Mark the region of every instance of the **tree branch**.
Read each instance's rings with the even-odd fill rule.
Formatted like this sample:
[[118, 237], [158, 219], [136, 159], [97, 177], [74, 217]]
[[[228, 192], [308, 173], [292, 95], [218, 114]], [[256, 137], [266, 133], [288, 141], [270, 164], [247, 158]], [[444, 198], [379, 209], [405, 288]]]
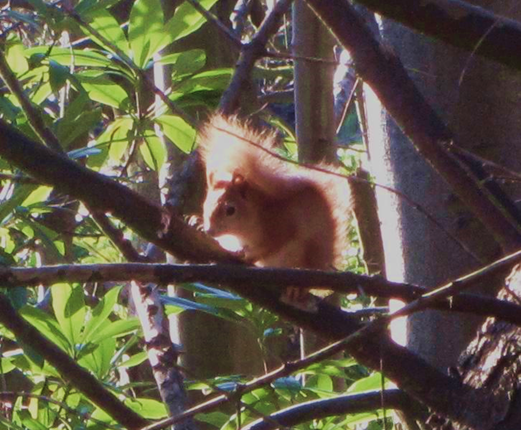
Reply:
[[521, 23], [508, 18], [496, 15], [486, 9], [458, 0], [427, 0], [419, 2], [415, 0], [395, 0], [391, 1], [369, 0], [357, 0], [357, 2], [380, 14], [403, 24], [410, 28], [454, 46], [465, 49], [473, 54], [489, 58], [517, 70], [521, 70], [521, 58], [517, 54], [521, 48]]
[[57, 154], [47, 148], [32, 141], [4, 121], [0, 120], [0, 156], [5, 160], [12, 163], [29, 175], [42, 183], [52, 185], [62, 192], [79, 199], [89, 206], [103, 212], [110, 212], [124, 222], [146, 240], [177, 256], [178, 258], [201, 262], [216, 261], [241, 261], [236, 256], [223, 250], [217, 243], [201, 232], [195, 230], [144, 197], [105, 176], [88, 169], [63, 156]]
[[[128, 282], [133, 280], [145, 283], [152, 282], [159, 284], [190, 282], [212, 282], [230, 286], [241, 295], [246, 290], [258, 288], [262, 285], [269, 285], [282, 293], [288, 286], [306, 288], [321, 286], [344, 294], [363, 293], [370, 296], [391, 299], [397, 299], [410, 302], [428, 293], [431, 289], [409, 284], [392, 282], [378, 276], [368, 276], [345, 272], [324, 272], [315, 270], [243, 267], [236, 265], [189, 265], [143, 264], [125, 264], [44, 266], [39, 268], [22, 268], [10, 267], [0, 268], [0, 284], [5, 288], [24, 286], [51, 285], [62, 282]], [[479, 295], [461, 293], [447, 300], [437, 302], [430, 307], [440, 310], [469, 313], [486, 317], [492, 317], [521, 326], [521, 307], [513, 303]], [[521, 259], [520, 252], [499, 261], [500, 266], [493, 266], [492, 270], [455, 281], [465, 288], [487, 288], [502, 271], [506, 273]]]
[[281, 427], [290, 427], [313, 420], [317, 420], [333, 416], [363, 413], [364, 412], [373, 412], [379, 409], [383, 406], [382, 401], [387, 409], [400, 410], [407, 410], [413, 400], [403, 391], [396, 389], [376, 391], [359, 394], [344, 395], [329, 399], [325, 399], [306, 402], [281, 410], [273, 414], [266, 418], [259, 419], [244, 427], [243, 430], [269, 430]]
[[247, 90], [252, 85], [251, 81], [252, 71], [255, 63], [260, 57], [266, 53], [266, 45], [269, 39], [277, 30], [280, 26], [283, 17], [291, 5], [292, 0], [279, 0], [269, 15], [262, 24], [259, 30], [252, 39], [250, 43], [243, 45], [233, 78], [230, 84], [223, 94], [220, 104], [220, 110], [225, 114], [232, 114], [238, 111], [241, 97]]

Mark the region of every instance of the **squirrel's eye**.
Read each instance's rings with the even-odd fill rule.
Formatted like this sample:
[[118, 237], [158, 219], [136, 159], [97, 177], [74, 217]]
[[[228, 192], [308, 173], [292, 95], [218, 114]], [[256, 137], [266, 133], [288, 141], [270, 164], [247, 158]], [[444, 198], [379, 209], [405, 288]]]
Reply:
[[226, 206], [225, 211], [226, 216], [233, 216], [235, 213], [235, 207], [233, 206]]

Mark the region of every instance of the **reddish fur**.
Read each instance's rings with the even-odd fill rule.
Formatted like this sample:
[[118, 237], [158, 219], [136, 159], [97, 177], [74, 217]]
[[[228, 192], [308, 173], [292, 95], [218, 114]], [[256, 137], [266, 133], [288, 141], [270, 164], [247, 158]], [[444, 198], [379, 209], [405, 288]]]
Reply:
[[[238, 238], [244, 248], [245, 255], [259, 266], [269, 266], [329, 269], [337, 265], [345, 244], [346, 221], [349, 209], [349, 188], [345, 179], [301, 167], [297, 167], [276, 158], [250, 143], [255, 143], [269, 150], [273, 149], [276, 139], [273, 133], [266, 131], [260, 132], [234, 118], [215, 116], [202, 130], [199, 146], [207, 169], [208, 192], [205, 204], [205, 227], [214, 235], [232, 234]], [[225, 212], [232, 211], [232, 215]]]

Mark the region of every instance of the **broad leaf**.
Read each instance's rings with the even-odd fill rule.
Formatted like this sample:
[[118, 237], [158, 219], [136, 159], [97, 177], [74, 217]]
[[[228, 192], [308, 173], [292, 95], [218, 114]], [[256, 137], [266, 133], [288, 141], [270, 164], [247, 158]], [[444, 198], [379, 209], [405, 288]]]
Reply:
[[[43, 46], [39, 46], [37, 47], [29, 48], [24, 52], [28, 56], [41, 59], [46, 58], [53, 60], [60, 64], [67, 66], [74, 65], [78, 67], [95, 67], [107, 69], [112, 69], [118, 64], [112, 59], [107, 56], [92, 50], [69, 49], [57, 47], [53, 47], [49, 52], [49, 47]], [[121, 68], [115, 67], [119, 70]]]
[[[177, 8], [175, 14], [165, 26], [165, 35], [168, 35], [168, 44], [166, 39], [163, 47], [174, 41], [178, 40], [196, 31], [205, 23], [206, 19], [187, 2], [185, 2]], [[204, 8], [208, 10], [218, 1], [216, 0], [201, 0], [197, 2]]]
[[0, 226], [8, 217], [12, 216], [14, 209], [22, 204], [38, 187], [38, 185], [32, 184], [17, 184], [11, 197], [1, 203], [0, 204]]
[[127, 40], [123, 31], [114, 17], [104, 9], [100, 9], [91, 12], [86, 17], [91, 28], [101, 35], [109, 44], [109, 45], [100, 40], [90, 32], [88, 28], [82, 26], [82, 29], [85, 33], [90, 35], [94, 41], [102, 47], [114, 53], [114, 49], [110, 45], [114, 45], [126, 55], [129, 56], [130, 52]]
[[144, 362], [147, 358], [147, 353], [143, 351], [136, 354], [131, 357], [127, 360], [119, 364], [119, 367], [130, 368], [138, 365]]
[[143, 398], [132, 399], [128, 398], [125, 402], [125, 405], [129, 407], [143, 417], [147, 419], [151, 419], [155, 420], [164, 418], [167, 416], [167, 412], [166, 407], [163, 403], [156, 400]]
[[157, 171], [161, 168], [166, 160], [166, 149], [163, 143], [162, 139], [150, 133], [144, 138], [143, 142], [140, 146], [140, 151], [145, 161], [150, 168]]
[[63, 333], [72, 345], [80, 344], [81, 340], [80, 335], [85, 322], [86, 310], [83, 289], [79, 286], [72, 287], [70, 284], [56, 284], [51, 287], [53, 309], [57, 320]]
[[98, 343], [98, 347], [91, 353], [85, 355], [79, 360], [79, 364], [90, 370], [100, 378], [104, 379], [108, 374], [112, 367], [112, 358], [116, 351], [116, 340], [113, 338], [107, 338]]
[[125, 90], [121, 86], [106, 78], [97, 74], [84, 72], [76, 75], [79, 81], [80, 81], [92, 100], [117, 108], [122, 108], [124, 103], [128, 101], [128, 96]]
[[382, 376], [380, 372], [375, 372], [369, 376], [358, 380], [350, 386], [347, 392], [351, 394], [357, 393], [361, 393], [388, 388], [390, 382], [386, 379], [382, 382]]
[[171, 141], [181, 150], [186, 153], [192, 152], [195, 144], [196, 130], [181, 118], [177, 116], [169, 115], [162, 115], [154, 119], [160, 126], [163, 132], [168, 138]]
[[12, 71], [17, 75], [25, 73], [29, 68], [27, 60], [25, 56], [23, 43], [19, 40], [15, 40], [13, 37], [8, 37], [6, 49], [5, 56], [7, 63]]
[[195, 72], [203, 67], [206, 62], [206, 54], [204, 50], [200, 49], [194, 49], [188, 51], [166, 55], [159, 60], [157, 64], [172, 65], [173, 73], [173, 77], [178, 78]]
[[131, 333], [137, 330], [141, 327], [138, 318], [130, 318], [126, 320], [120, 320], [113, 322], [104, 327], [100, 330], [91, 335], [91, 342], [95, 343], [99, 342], [104, 339], [109, 338], [115, 338], [123, 336]]
[[20, 204], [23, 206], [29, 206], [38, 203], [45, 202], [48, 198], [53, 188], [49, 186], [40, 186], [30, 193], [30, 195]]
[[158, 52], [158, 47], [161, 46], [162, 40], [165, 39], [164, 28], [164, 18], [161, 0], [136, 0], [131, 10], [129, 26], [129, 39], [130, 45], [133, 55], [134, 62], [139, 68], [144, 68], [155, 53]]
[[39, 309], [29, 306], [25, 306], [19, 310], [20, 314], [44, 336], [59, 347], [70, 354], [73, 346], [63, 334], [57, 322], [53, 317]]
[[118, 297], [122, 287], [115, 287], [106, 293], [103, 298], [94, 309], [92, 313], [92, 316], [88, 322], [85, 326], [83, 337], [83, 342], [86, 343], [90, 341], [92, 336], [91, 335], [97, 331], [101, 324], [107, 320], [117, 302]]

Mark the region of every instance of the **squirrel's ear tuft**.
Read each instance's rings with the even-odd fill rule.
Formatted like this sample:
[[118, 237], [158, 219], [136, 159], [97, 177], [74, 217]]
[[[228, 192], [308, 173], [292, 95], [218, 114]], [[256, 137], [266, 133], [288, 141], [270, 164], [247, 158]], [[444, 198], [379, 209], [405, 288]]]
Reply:
[[238, 174], [234, 174], [232, 181], [233, 187], [238, 191], [241, 196], [244, 200], [247, 196], [248, 183], [247, 182], [243, 175]]

